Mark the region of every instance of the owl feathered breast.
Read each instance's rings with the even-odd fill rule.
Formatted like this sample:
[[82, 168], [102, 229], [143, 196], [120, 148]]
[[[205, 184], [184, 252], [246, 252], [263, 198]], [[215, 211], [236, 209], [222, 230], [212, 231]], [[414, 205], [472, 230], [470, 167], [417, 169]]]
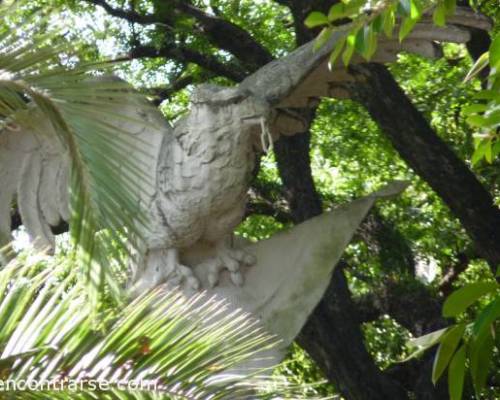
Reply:
[[[192, 105], [189, 114], [176, 124], [173, 136], [165, 137], [160, 154], [157, 176], [158, 188], [155, 206], [158, 217], [163, 221], [154, 241], [160, 246], [185, 248], [202, 239], [214, 240], [214, 224], [220, 235], [231, 232], [241, 219], [255, 158], [252, 136], [255, 126], [247, 120], [253, 117], [265, 117], [267, 110], [266, 105], [252, 99], [248, 93], [243, 94], [237, 90], [209, 85], [204, 85], [196, 90], [192, 97]], [[239, 218], [224, 218], [232, 214], [239, 214]]]

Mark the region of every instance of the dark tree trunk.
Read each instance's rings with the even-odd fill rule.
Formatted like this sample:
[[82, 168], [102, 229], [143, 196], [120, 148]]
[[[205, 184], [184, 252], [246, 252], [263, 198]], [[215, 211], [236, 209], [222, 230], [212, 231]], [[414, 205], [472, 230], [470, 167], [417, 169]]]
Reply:
[[275, 143], [274, 149], [280, 176], [284, 186], [285, 191], [285, 195], [291, 209], [293, 222], [298, 223], [302, 222], [317, 215], [321, 214], [322, 209], [321, 201], [316, 191], [312, 176], [309, 152], [310, 136], [310, 132], [306, 132], [289, 137], [283, 137]]
[[298, 342], [314, 359], [343, 396], [350, 400], [387, 400], [408, 399], [408, 394], [396, 381], [385, 374], [378, 368], [364, 346], [363, 336], [357, 318], [357, 312], [354, 307], [342, 268], [338, 267], [333, 274], [331, 282], [324, 296], [298, 337]]
[[415, 264], [414, 255], [411, 247], [406, 239], [392, 222], [384, 219], [375, 206], [358, 230], [357, 235], [367, 244], [369, 252], [378, 258], [379, 262], [384, 274], [396, 275], [403, 278], [415, 276]]
[[[365, 347], [356, 312], [343, 271], [339, 268], [334, 273], [329, 287], [323, 299], [309, 318], [298, 339], [299, 343], [312, 357], [345, 398], [352, 400], [366, 400], [407, 399], [407, 393], [398, 383], [382, 373], [375, 364]], [[275, 152], [281, 178], [285, 187], [285, 191], [291, 210], [294, 222], [299, 223], [322, 212], [321, 201], [315, 189], [310, 167], [309, 146], [310, 133], [306, 132], [295, 136], [282, 138], [275, 144]]]
[[414, 106], [385, 67], [378, 64], [365, 64], [351, 67], [351, 71], [357, 82], [348, 84], [352, 97], [366, 107], [370, 114], [390, 140], [400, 155], [417, 174], [425, 180], [450, 208], [454, 215], [458, 218], [476, 246], [477, 251], [488, 263], [494, 271], [500, 262], [500, 210], [494, 205], [492, 197], [471, 171], [437, 135], [423, 116]]
[[485, 31], [478, 29], [470, 29], [471, 36], [471, 40], [467, 43], [467, 47], [468, 51], [473, 59], [476, 60], [484, 53], [488, 51], [491, 41], [489, 33]]
[[[414, 272], [415, 264], [411, 248], [399, 231], [389, 221], [385, 221], [375, 208], [360, 228], [360, 235], [368, 245], [371, 253], [378, 256], [383, 273], [381, 284], [372, 288], [370, 293], [357, 300], [355, 313], [360, 317], [360, 322], [371, 321], [383, 315], [390, 315], [394, 320], [407, 329], [416, 337], [442, 328], [448, 325], [441, 315], [442, 301], [436, 298], [428, 287], [416, 280]], [[397, 364], [389, 368], [388, 374], [419, 400], [439, 400], [448, 398], [447, 383], [446, 377], [441, 378], [438, 385], [434, 385], [431, 380], [435, 349], [425, 354], [423, 358], [402, 364]]]

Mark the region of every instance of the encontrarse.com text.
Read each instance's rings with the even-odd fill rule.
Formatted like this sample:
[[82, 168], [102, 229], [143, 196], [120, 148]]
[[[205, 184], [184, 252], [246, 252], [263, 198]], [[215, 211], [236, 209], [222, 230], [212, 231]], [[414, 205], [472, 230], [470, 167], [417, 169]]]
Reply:
[[93, 379], [79, 380], [64, 379], [66, 380], [0, 380], [0, 392], [15, 391], [69, 391], [73, 392], [88, 391], [104, 391], [115, 390], [132, 391], [136, 390], [141, 391], [156, 391], [161, 390], [161, 386], [158, 382], [152, 381], [133, 381], [135, 380], [120, 381], [92, 380]]

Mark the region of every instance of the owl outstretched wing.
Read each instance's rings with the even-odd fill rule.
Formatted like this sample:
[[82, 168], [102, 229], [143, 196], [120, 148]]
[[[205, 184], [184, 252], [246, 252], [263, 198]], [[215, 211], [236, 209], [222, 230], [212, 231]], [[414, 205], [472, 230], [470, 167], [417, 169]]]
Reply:
[[54, 248], [54, 236], [51, 230], [51, 226], [57, 226], [60, 222], [69, 220], [69, 206], [68, 193], [70, 164], [67, 151], [54, 133], [47, 119], [37, 118], [39, 124], [30, 128], [15, 124], [9, 124], [0, 131], [0, 244], [5, 246], [11, 239], [11, 207], [16, 205], [22, 217], [23, 224], [34, 240], [34, 245], [39, 249]]
[[[239, 88], [265, 100], [279, 111], [273, 121], [269, 121], [273, 133], [289, 135], [305, 131], [305, 119], [301, 117], [301, 111], [317, 104], [321, 97], [337, 97], [336, 85], [350, 79], [345, 67], [338, 61], [330, 69], [328, 65], [329, 57], [339, 39], [345, 35], [345, 31], [340, 30], [334, 33], [329, 41], [318, 50], [314, 50], [315, 45], [314, 41], [300, 47], [286, 56], [268, 64], [244, 80], [239, 86]], [[380, 36], [377, 49], [370, 61], [382, 63], [395, 61], [399, 53], [403, 51], [419, 54], [431, 58], [437, 58], [443, 55], [440, 43], [468, 43], [471, 39], [471, 30], [481, 29], [487, 31], [491, 29], [491, 22], [488, 18], [469, 9], [459, 7], [454, 15], [449, 17], [446, 26], [436, 27], [429, 17], [425, 17], [401, 43], [397, 37], [389, 38]], [[367, 62], [360, 57], [354, 56], [350, 64]]]
[[[72, 165], [72, 160], [67, 145], [56, 132], [50, 119], [34, 106], [33, 112], [19, 124], [15, 123], [4, 124], [0, 134], [0, 247], [11, 241], [11, 212], [14, 206], [19, 212], [23, 224], [37, 249], [54, 249], [55, 239], [51, 228], [70, 219], [70, 197], [69, 193]], [[130, 96], [119, 99], [110, 99], [108, 104], [100, 104], [94, 98], [86, 101], [96, 101], [100, 109], [96, 115], [96, 104], [88, 108], [77, 106], [67, 112], [68, 119], [76, 132], [82, 156], [90, 169], [94, 168], [93, 185], [110, 186], [114, 184], [97, 174], [99, 166], [91, 165], [106, 162], [105, 171], [113, 170], [113, 176], [121, 180], [115, 184], [127, 189], [127, 196], [144, 209], [154, 196], [156, 189], [156, 165], [165, 136], [172, 136], [172, 129], [162, 114], [140, 95], [130, 92]], [[108, 81], [115, 78], [100, 78], [104, 87]], [[97, 195], [106, 195], [106, 190], [96, 190]], [[91, 151], [85, 151], [84, 146], [88, 146]], [[92, 115], [84, 115], [89, 109]], [[89, 85], [95, 85], [94, 81], [89, 81]], [[111, 187], [107, 191], [118, 190]]]

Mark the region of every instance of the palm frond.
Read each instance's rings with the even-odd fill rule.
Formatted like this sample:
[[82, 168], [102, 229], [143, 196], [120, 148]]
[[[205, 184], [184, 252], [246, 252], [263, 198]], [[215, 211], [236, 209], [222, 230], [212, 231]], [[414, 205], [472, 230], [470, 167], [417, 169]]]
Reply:
[[[262, 375], [262, 371], [237, 372], [238, 366], [272, 348], [278, 341], [261, 329], [257, 321], [241, 311], [227, 312], [227, 303], [201, 294], [188, 299], [180, 292], [159, 288], [142, 296], [120, 311], [102, 314], [96, 326], [86, 292], [79, 284], [69, 262], [45, 260], [43, 265], [37, 257], [12, 261], [0, 274], [0, 366], [3, 384], [10, 381], [9, 399], [211, 399], [272, 398], [276, 396], [293, 396], [294, 388]], [[31, 382], [35, 389], [16, 387], [15, 382]], [[109, 389], [101, 393], [95, 390], [98, 384]], [[274, 391], [258, 394], [262, 389], [272, 387]]]
[[[152, 122], [138, 116], [138, 110], [144, 113], [153, 112], [153, 108], [128, 85], [123, 81], [95, 76], [92, 71], [111, 68], [106, 62], [94, 64], [81, 64], [71, 67], [63, 65], [61, 60], [77, 57], [66, 42], [56, 33], [29, 32], [18, 26], [13, 30], [5, 29], [13, 12], [11, 8], [0, 7], [0, 17], [4, 25], [0, 32], [0, 125], [12, 124], [33, 128], [44, 126], [43, 121], [49, 121], [51, 129], [37, 133], [41, 135], [51, 135], [60, 142], [67, 153], [71, 166], [71, 206], [70, 231], [75, 247], [75, 260], [94, 294], [94, 305], [106, 282], [118, 298], [120, 293], [116, 278], [111, 272], [111, 259], [125, 261], [117, 254], [136, 254], [143, 246], [143, 237], [149, 226], [139, 190], [151, 192], [154, 184], [152, 171], [142, 160], [153, 157], [154, 149], [137, 135], [130, 134], [130, 126], [161, 132], [161, 128]], [[31, 19], [24, 22], [27, 28], [36, 26]], [[36, 14], [33, 18], [40, 20], [49, 16]]]

